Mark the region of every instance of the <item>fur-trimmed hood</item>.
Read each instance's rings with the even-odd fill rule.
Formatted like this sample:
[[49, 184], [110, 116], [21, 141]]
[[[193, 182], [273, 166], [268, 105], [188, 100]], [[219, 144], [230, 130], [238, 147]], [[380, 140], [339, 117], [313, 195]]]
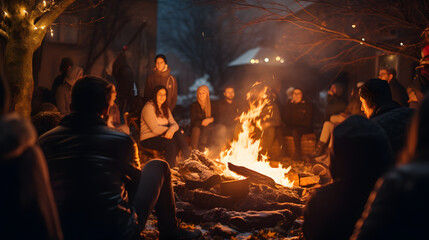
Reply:
[[18, 114], [14, 113], [3, 116], [0, 119], [0, 159], [9, 159], [14, 158], [19, 156], [27, 149], [35, 144], [37, 140], [37, 135], [35, 130], [31, 122], [21, 117]]

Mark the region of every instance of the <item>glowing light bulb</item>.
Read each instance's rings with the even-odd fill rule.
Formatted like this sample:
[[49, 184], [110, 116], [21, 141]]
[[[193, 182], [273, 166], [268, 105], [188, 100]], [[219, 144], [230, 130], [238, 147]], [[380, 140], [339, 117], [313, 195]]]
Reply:
[[276, 61], [280, 61], [281, 59], [278, 55], [276, 58]]
[[269, 58], [265, 58], [264, 60], [265, 62], [269, 62]]
[[356, 28], [356, 25], [354, 24], [353, 23], [352, 28]]
[[257, 59], [256, 58], [255, 63], [259, 63], [259, 59]]
[[400, 45], [401, 46], [405, 45], [401, 42]]
[[52, 38], [54, 35], [54, 33], [52, 27], [50, 27], [50, 34]]
[[5, 10], [4, 13], [5, 17], [9, 15], [8, 14]]
[[362, 38], [362, 41], [365, 41], [365, 38]]
[[284, 63], [284, 59], [280, 59], [280, 63]]
[[253, 65], [255, 63], [255, 59], [251, 59], [250, 61]]
[[43, 2], [43, 6], [46, 7], [47, 5], [45, 0]]
[[41, 29], [45, 29], [45, 26], [41, 26]]
[[35, 26], [34, 29], [35, 30], [39, 29]]

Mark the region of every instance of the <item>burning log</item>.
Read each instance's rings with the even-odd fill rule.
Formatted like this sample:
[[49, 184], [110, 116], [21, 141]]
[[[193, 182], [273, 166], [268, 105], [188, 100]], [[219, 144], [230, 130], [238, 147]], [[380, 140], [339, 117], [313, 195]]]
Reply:
[[246, 197], [249, 192], [250, 179], [245, 179], [244, 180], [226, 181], [221, 183], [220, 186], [221, 192], [226, 195], [231, 196], [235, 198], [239, 198]]
[[251, 182], [257, 183], [264, 184], [276, 189], [276, 185], [275, 181], [271, 178], [267, 176], [257, 172], [241, 166], [237, 166], [231, 163], [228, 163], [228, 168], [232, 171], [238, 174], [248, 178]]
[[213, 175], [204, 181], [186, 180], [186, 188], [191, 189], [195, 189], [199, 188], [203, 189], [208, 190], [214, 186], [222, 182], [220, 175]]
[[203, 208], [208, 209], [219, 207], [229, 208], [229, 209], [233, 208], [235, 201], [232, 197], [219, 195], [208, 191], [198, 190], [194, 190], [193, 193], [193, 198], [191, 202], [193, 204], [196, 206]]

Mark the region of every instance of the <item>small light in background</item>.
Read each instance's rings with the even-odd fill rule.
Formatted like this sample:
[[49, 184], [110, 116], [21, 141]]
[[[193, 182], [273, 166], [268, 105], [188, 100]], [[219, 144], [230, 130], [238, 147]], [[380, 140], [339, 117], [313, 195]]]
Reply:
[[284, 63], [284, 59], [280, 59], [280, 63]]
[[265, 62], [269, 62], [269, 58], [265, 58], [264, 60]]
[[254, 64], [256, 62], [255, 59], [251, 59], [250, 62], [250, 63]]
[[356, 25], [354, 24], [353, 23], [352, 28], [356, 28]]
[[400, 46], [404, 46], [404, 45], [401, 41]]
[[276, 61], [280, 61], [281, 59], [278, 55], [276, 58]]
[[362, 38], [362, 41], [365, 41], [365, 38]]

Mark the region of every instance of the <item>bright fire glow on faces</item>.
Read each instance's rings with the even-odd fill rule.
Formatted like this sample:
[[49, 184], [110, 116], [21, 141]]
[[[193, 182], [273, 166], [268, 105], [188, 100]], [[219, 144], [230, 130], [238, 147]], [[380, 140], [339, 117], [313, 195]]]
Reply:
[[160, 107], [166, 100], [166, 90], [164, 89], [160, 89], [157, 93], [156, 97], [157, 99], [157, 103]]
[[[266, 156], [262, 156], [263, 161], [258, 161], [259, 153], [261, 148], [260, 145], [261, 139], [252, 139], [253, 132], [258, 128], [262, 130], [260, 122], [261, 118], [260, 114], [269, 102], [268, 93], [267, 95], [268, 88], [264, 86], [264, 89], [260, 92], [255, 93], [255, 92], [247, 94], [247, 100], [250, 101], [250, 110], [240, 116], [240, 123], [242, 126], [242, 131], [238, 134], [238, 139], [232, 142], [230, 148], [223, 151], [220, 155], [220, 159], [218, 160], [227, 166], [228, 162], [232, 163], [232, 164], [245, 167], [270, 177], [277, 183], [285, 186], [292, 187], [293, 183], [285, 175], [290, 171], [291, 167], [284, 169], [280, 163], [278, 168], [271, 168]], [[239, 179], [243, 179], [243, 176], [238, 175], [226, 168], [222, 174]]]

